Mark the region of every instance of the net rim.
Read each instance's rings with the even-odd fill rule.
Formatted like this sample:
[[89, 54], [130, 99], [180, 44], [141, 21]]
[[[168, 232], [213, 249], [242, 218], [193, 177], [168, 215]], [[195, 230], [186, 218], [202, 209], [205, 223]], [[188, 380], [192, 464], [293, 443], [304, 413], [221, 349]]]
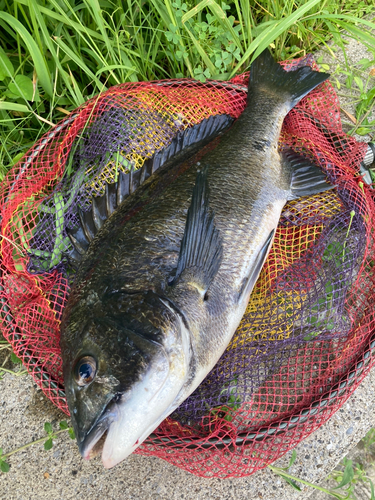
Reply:
[[[87, 101], [77, 109], [79, 110], [73, 113], [69, 117], [64, 119], [57, 123], [51, 131], [47, 133], [47, 137], [42, 139], [40, 143], [36, 145], [31, 154], [26, 157], [26, 161], [22, 162], [19, 171], [12, 184], [4, 201], [5, 205], [13, 191], [14, 187], [19, 179], [23, 174], [25, 170], [30, 164], [54, 138], [64, 127], [68, 126], [79, 116], [79, 112], [87, 106], [87, 103], [98, 97], [97, 96]], [[206, 80], [206, 82], [202, 82], [199, 80], [184, 78], [182, 79], [158, 80], [143, 82], [127, 82], [127, 85], [136, 87], [142, 84], [153, 84], [159, 86], [184, 85], [192, 82], [196, 85], [205, 85], [210, 84], [216, 86], [228, 87], [241, 92], [247, 93], [248, 91], [247, 87], [242, 85], [224, 81], [216, 80]], [[0, 214], [0, 224], [2, 221], [2, 217]]]
[[[300, 424], [306, 423], [310, 417], [315, 417], [318, 413], [343, 395], [343, 391], [350, 387], [362, 377], [364, 370], [368, 367], [375, 352], [375, 330], [371, 335], [368, 344], [358, 356], [357, 360], [338, 381], [327, 391], [317, 399], [313, 400], [310, 405], [293, 414], [287, 419], [284, 418], [271, 424], [267, 427], [263, 426], [252, 432], [245, 432], [239, 433], [234, 444], [238, 447], [248, 445], [253, 442], [258, 442], [263, 441], [292, 430]], [[195, 439], [187, 438], [182, 439], [176, 436], [170, 435], [164, 438], [151, 434], [152, 440], [145, 440], [145, 444], [162, 445], [166, 446], [170, 445], [174, 448], [185, 448], [188, 444], [190, 449], [209, 449], [214, 447], [219, 450], [224, 448], [233, 443], [233, 440], [229, 437], [221, 439], [220, 437]], [[347, 398], [346, 397], [336, 409], [340, 408]], [[348, 397], [353, 393], [351, 392], [346, 395]]]
[[[306, 422], [332, 403], [340, 398], [348, 388], [359, 382], [366, 374], [375, 354], [375, 330], [369, 334], [369, 339], [357, 359], [332, 387], [317, 399], [311, 401], [309, 405], [292, 414], [287, 418], [283, 418], [265, 427], [264, 424], [251, 433], [245, 432], [238, 434], [235, 442], [236, 446], [245, 446], [255, 441], [260, 442], [280, 434], [285, 433]], [[22, 352], [22, 334], [18, 330], [10, 308], [3, 296], [1, 302], [1, 313], [3, 321], [7, 324], [9, 330], [14, 332], [13, 337], [17, 342], [23, 355], [29, 358], [29, 362], [32, 366], [34, 377], [40, 377], [41, 384], [47, 384], [50, 391], [55, 393], [59, 398], [65, 398], [65, 390], [53, 377], [45, 372], [37, 361], [25, 347]], [[187, 437], [183, 438], [170, 435], [162, 437], [152, 433], [144, 443], [168, 447], [168, 445], [178, 448], [200, 449], [214, 448], [220, 449], [234, 443], [231, 438], [208, 437], [197, 439]], [[70, 125], [79, 114], [82, 108], [78, 108], [78, 110], [56, 124], [54, 128], [41, 141], [30, 154], [26, 156], [26, 161], [22, 162], [18, 173], [8, 191], [5, 204], [19, 178], [28, 166], [48, 145], [62, 129]], [[232, 89], [240, 92], [247, 93], [247, 87], [239, 84], [215, 80], [209, 80], [202, 82], [192, 79], [175, 79], [173, 80], [157, 80], [144, 83], [160, 86], [184, 86], [192, 82], [196, 85], [212, 85]], [[0, 292], [4, 292], [2, 272], [0, 269]], [[342, 406], [345, 400], [351, 395], [353, 391], [346, 393], [346, 398], [338, 404], [337, 409]], [[135, 81], [133, 85], [129, 82], [127, 86], [138, 86], [143, 83]]]
[[[264, 425], [252, 432], [238, 433], [235, 443], [236, 446], [245, 446], [255, 441], [259, 442], [287, 432], [302, 424], [306, 423], [310, 418], [315, 416], [322, 410], [342, 396], [344, 391], [360, 380], [364, 372], [369, 365], [375, 353], [375, 330], [369, 336], [369, 341], [358, 356], [356, 361], [336, 383], [327, 391], [304, 408], [293, 414], [288, 418], [284, 418], [265, 427]], [[165, 446], [170, 446], [176, 449], [189, 447], [189, 449], [204, 449], [215, 448], [219, 450], [233, 443], [232, 438], [206, 437], [198, 439], [186, 438], [170, 435], [162, 438], [153, 433], [145, 440], [144, 444], [149, 444]], [[2, 307], [1, 312], [4, 322], [8, 323], [13, 331], [17, 328], [9, 306], [5, 303], [5, 299], [1, 298]], [[65, 399], [65, 389], [49, 375], [48, 382], [50, 389], [57, 392], [59, 397]], [[27, 356], [42, 380], [44, 374], [36, 361], [26, 350], [22, 354]], [[4, 290], [2, 283], [2, 276], [0, 270], [0, 292]], [[21, 341], [22, 334], [14, 333], [16, 340]], [[347, 398], [338, 406], [339, 408]], [[353, 393], [349, 392], [348, 397]]]

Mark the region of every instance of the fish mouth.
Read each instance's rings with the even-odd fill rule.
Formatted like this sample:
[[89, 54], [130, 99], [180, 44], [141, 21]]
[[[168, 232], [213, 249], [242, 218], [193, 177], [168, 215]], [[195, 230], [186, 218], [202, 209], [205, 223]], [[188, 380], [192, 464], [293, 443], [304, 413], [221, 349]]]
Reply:
[[101, 454], [106, 440], [109, 428], [113, 422], [117, 421], [119, 417], [119, 408], [117, 402], [119, 396], [115, 396], [108, 404], [83, 439], [79, 445], [79, 450], [82, 456], [85, 460], [89, 460]]
[[114, 434], [118, 436], [118, 424], [121, 424], [121, 403], [116, 395], [109, 403], [79, 444], [79, 450], [82, 456], [86, 460], [90, 460], [100, 455], [105, 468], [111, 468], [116, 465], [134, 451], [165, 418], [174, 408], [169, 408], [161, 415], [156, 419], [152, 419], [151, 423], [137, 432], [128, 444], [127, 449], [120, 459], [113, 455]]

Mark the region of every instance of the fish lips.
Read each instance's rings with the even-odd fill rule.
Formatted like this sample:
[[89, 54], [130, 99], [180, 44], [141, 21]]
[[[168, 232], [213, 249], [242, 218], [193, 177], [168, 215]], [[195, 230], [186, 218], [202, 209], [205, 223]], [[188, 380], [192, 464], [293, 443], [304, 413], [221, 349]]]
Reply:
[[105, 440], [105, 436], [111, 424], [119, 419], [119, 406], [117, 402], [119, 399], [119, 395], [116, 395], [107, 405], [100, 416], [97, 419], [89, 431], [84, 436], [80, 443], [78, 444], [80, 453], [84, 459], [89, 460], [101, 454]]

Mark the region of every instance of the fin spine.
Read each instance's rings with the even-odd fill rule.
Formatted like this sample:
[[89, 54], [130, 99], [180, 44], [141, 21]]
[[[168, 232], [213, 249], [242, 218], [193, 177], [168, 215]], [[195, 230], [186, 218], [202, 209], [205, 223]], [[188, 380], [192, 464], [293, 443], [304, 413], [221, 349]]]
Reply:
[[233, 123], [233, 118], [225, 114], [220, 115], [214, 115], [187, 129], [178, 133], [167, 147], [155, 153], [153, 157], [145, 161], [141, 169], [135, 171], [132, 165], [129, 173], [119, 172], [118, 180], [114, 184], [105, 184], [105, 195], [93, 198], [91, 208], [87, 213], [79, 209], [80, 226], [74, 229], [69, 231], [69, 236], [77, 255], [83, 255], [88, 246], [105, 221], [129, 195], [133, 193], [146, 180], [167, 161], [176, 154], [184, 150], [185, 148], [210, 137], [218, 134]]

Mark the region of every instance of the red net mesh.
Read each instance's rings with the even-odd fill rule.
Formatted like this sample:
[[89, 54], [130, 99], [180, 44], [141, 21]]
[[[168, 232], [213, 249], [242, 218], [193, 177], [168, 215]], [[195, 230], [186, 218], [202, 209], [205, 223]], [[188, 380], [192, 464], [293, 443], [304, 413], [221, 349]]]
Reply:
[[[372, 352], [375, 346], [373, 309], [374, 285], [374, 203], [371, 189], [363, 183], [357, 171], [367, 147], [344, 134], [340, 123], [338, 99], [330, 83], [326, 82], [310, 93], [285, 119], [279, 148], [287, 146], [308, 156], [323, 168], [336, 190], [289, 203], [283, 210], [273, 247], [252, 295], [245, 315], [233, 339], [217, 365], [197, 390], [149, 437], [136, 453], [157, 456], [190, 472], [205, 477], [238, 477], [250, 474], [274, 461], [323, 424], [341, 406], [375, 362]], [[226, 113], [236, 118], [245, 108], [247, 73], [227, 82], [201, 82], [178, 80], [119, 85], [89, 101], [44, 135], [10, 172], [1, 186], [0, 199], [1, 220], [0, 317], [3, 333], [38, 384], [55, 405], [68, 414], [63, 384], [59, 343], [59, 323], [74, 275], [67, 258], [70, 244], [65, 230], [78, 225], [77, 208], [88, 209], [93, 196], [103, 194], [105, 182], [114, 182], [120, 169], [125, 172], [132, 166], [139, 167], [158, 150], [166, 146], [177, 132], [212, 115]], [[313, 62], [308, 58], [284, 64], [288, 71]]]

